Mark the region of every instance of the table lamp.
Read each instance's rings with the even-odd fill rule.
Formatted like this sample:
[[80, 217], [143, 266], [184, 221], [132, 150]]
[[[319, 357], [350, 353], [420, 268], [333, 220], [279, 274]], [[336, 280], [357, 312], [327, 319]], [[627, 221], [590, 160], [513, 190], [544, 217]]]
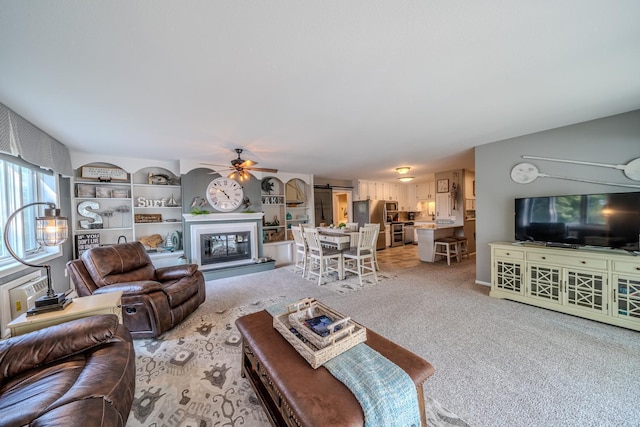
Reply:
[[71, 299], [67, 299], [65, 293], [56, 294], [53, 288], [51, 273], [51, 266], [48, 264], [38, 265], [29, 263], [20, 258], [13, 250], [10, 245], [9, 236], [9, 231], [12, 221], [20, 212], [29, 207], [39, 205], [46, 205], [49, 207], [44, 210], [44, 216], [40, 217], [36, 217], [36, 240], [41, 244], [47, 246], [59, 246], [67, 240], [68, 236], [68, 223], [67, 218], [60, 216], [60, 211], [54, 203], [46, 202], [35, 202], [22, 206], [10, 215], [5, 225], [4, 234], [4, 242], [8, 251], [16, 260], [25, 265], [30, 267], [46, 269], [47, 283], [47, 294], [39, 298], [35, 302], [35, 306], [27, 311], [27, 316], [38, 314], [44, 312], [62, 310], [71, 302]]

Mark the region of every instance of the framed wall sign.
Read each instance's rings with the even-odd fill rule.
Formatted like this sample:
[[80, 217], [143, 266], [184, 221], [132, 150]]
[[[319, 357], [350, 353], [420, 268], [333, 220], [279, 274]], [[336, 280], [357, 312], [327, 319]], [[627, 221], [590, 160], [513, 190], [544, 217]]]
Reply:
[[444, 193], [449, 191], [449, 180], [447, 179], [441, 179], [437, 180], [437, 192], [440, 193]]
[[81, 178], [88, 178], [126, 181], [128, 180], [128, 176], [127, 172], [122, 169], [118, 168], [101, 167], [87, 166], [82, 166], [81, 169]]
[[87, 233], [85, 234], [80, 234], [75, 236], [76, 242], [76, 258], [80, 257], [85, 251], [91, 248], [100, 246], [100, 234], [96, 233]]

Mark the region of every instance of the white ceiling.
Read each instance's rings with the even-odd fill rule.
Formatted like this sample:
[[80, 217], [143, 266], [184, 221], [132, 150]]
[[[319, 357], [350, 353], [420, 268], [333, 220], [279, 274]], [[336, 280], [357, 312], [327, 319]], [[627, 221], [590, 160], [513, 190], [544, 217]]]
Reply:
[[431, 0], [409, 1], [385, 0], [334, 1], [122, 0], [98, 1], [0, 0], [0, 101], [75, 151], [165, 160], [186, 159], [225, 164], [234, 157], [233, 148], [246, 148], [244, 157], [260, 162], [259, 166], [345, 179], [394, 180], [396, 166], [409, 165], [416, 177], [460, 167], [473, 169], [473, 146], [638, 109], [640, 105], [640, 6], [639, 0], [483, 1]]

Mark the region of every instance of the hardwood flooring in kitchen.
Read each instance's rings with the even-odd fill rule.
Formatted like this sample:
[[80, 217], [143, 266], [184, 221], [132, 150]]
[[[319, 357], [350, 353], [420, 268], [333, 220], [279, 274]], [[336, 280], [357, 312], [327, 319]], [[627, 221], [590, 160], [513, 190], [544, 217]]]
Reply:
[[410, 268], [421, 264], [422, 263], [419, 259], [418, 254], [418, 245], [409, 244], [409, 245], [390, 247], [377, 251], [378, 262], [381, 270], [388, 270]]
[[[383, 250], [377, 251], [378, 262], [381, 270], [388, 270], [401, 269], [414, 267], [420, 265], [434, 265], [430, 263], [420, 261], [418, 254], [418, 245], [409, 244], [404, 246], [388, 247]], [[437, 264], [444, 263], [446, 266], [446, 261], [443, 257], [439, 257]], [[475, 255], [471, 254], [472, 258], [475, 262]], [[455, 266], [455, 261], [452, 261], [452, 266]]]

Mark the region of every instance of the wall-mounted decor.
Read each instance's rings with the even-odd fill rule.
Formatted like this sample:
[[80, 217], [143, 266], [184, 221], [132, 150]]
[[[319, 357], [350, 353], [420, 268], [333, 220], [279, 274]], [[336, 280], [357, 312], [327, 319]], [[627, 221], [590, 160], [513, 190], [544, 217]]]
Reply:
[[81, 178], [89, 178], [105, 180], [115, 180], [128, 181], [128, 173], [122, 169], [118, 168], [99, 167], [93, 166], [82, 166], [80, 174]]
[[100, 246], [100, 234], [96, 233], [85, 233], [83, 234], [79, 234], [75, 236], [76, 242], [75, 246], [76, 250], [76, 258], [78, 258], [86, 251], [91, 248]]
[[160, 214], [134, 214], [134, 219], [135, 223], [153, 223], [162, 222], [162, 215]]
[[543, 160], [548, 161], [566, 163], [586, 165], [611, 168], [622, 170], [627, 177], [628, 178], [635, 181], [640, 181], [640, 158], [635, 159], [626, 164], [618, 164], [618, 165], [572, 160], [561, 159], [544, 157], [523, 155], [522, 158], [527, 159]]
[[449, 192], [449, 180], [447, 179], [439, 179], [437, 182], [437, 192], [440, 193], [444, 193]]
[[536, 166], [530, 163], [523, 162], [515, 165], [511, 171], [511, 179], [515, 182], [521, 184], [528, 184], [541, 177], [567, 180], [587, 183], [634, 188], [640, 188], [640, 185], [616, 183], [599, 181], [572, 177], [552, 175], [540, 172]]

